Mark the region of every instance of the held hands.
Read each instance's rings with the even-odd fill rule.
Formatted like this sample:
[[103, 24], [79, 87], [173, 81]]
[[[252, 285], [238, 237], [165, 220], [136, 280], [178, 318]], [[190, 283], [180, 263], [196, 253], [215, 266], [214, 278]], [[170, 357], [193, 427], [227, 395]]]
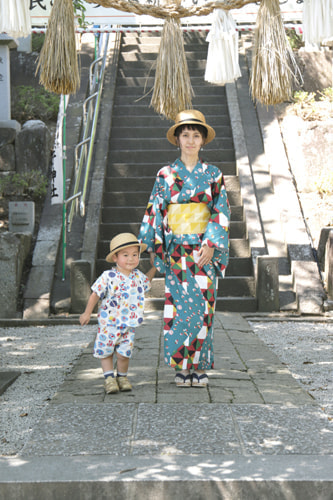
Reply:
[[209, 247], [206, 245], [205, 245], [201, 247], [198, 253], [199, 256], [198, 265], [201, 269], [204, 265], [210, 264], [214, 253], [214, 249], [213, 247]]

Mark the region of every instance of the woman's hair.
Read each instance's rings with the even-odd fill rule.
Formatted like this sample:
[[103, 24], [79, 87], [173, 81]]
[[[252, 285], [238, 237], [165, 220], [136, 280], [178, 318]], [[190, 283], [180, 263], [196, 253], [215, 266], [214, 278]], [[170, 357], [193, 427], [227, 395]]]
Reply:
[[174, 136], [177, 137], [177, 139], [184, 129], [195, 130], [199, 131], [203, 138], [206, 139], [208, 134], [208, 133], [207, 129], [203, 126], [199, 124], [198, 125], [194, 124], [184, 124], [179, 126], [175, 129]]

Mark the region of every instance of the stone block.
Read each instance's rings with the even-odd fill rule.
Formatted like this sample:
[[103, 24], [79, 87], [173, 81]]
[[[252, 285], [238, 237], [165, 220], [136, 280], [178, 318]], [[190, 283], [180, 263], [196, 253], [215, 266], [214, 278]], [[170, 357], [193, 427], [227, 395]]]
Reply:
[[328, 236], [326, 245], [325, 260], [325, 280], [327, 289], [328, 297], [331, 301], [333, 298], [333, 230], [331, 230]]
[[86, 306], [88, 300], [91, 293], [91, 265], [89, 261], [78, 260], [71, 263], [70, 272], [71, 303], [71, 313], [82, 313]]
[[320, 263], [321, 269], [323, 272], [325, 269], [325, 258], [326, 246], [329, 234], [332, 230], [332, 227], [328, 226], [321, 229], [318, 246], [317, 251], [317, 255], [319, 263]]
[[313, 261], [294, 261], [291, 266], [292, 270], [293, 280], [297, 303], [299, 312], [303, 314], [317, 315], [323, 313], [323, 304], [325, 297], [325, 293], [318, 269], [317, 263]]
[[267, 256], [259, 256], [257, 259], [257, 294], [258, 310], [261, 312], [279, 311], [279, 279], [278, 258]]
[[15, 128], [10, 127], [2, 128], [0, 126], [0, 148], [10, 144], [14, 144], [15, 142], [17, 131]]
[[12, 318], [17, 316], [17, 301], [22, 273], [24, 262], [30, 249], [31, 239], [31, 235], [27, 234], [22, 234], [18, 235], [8, 232], [0, 235], [0, 301], [1, 305], [0, 312], [0, 318]]
[[15, 171], [15, 149], [13, 144], [8, 144], [0, 148], [0, 172], [6, 172]]
[[27, 172], [33, 170], [40, 170], [43, 174], [47, 174], [49, 169], [51, 146], [51, 135], [46, 125], [41, 120], [28, 120], [23, 126], [21, 130], [17, 135], [15, 144], [16, 158], [16, 170], [20, 173]]

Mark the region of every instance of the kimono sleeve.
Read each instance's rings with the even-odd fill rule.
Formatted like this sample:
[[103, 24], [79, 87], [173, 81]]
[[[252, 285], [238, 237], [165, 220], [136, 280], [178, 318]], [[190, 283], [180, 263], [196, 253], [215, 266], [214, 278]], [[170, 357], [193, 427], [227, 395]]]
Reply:
[[139, 242], [145, 243], [147, 246], [146, 252], [154, 252], [156, 255], [154, 264], [161, 273], [165, 272], [164, 259], [165, 261], [165, 249], [164, 220], [166, 216], [167, 196], [168, 187], [161, 176], [157, 176], [153, 189], [151, 193], [141, 226], [138, 238]]
[[101, 300], [106, 296], [108, 288], [110, 284], [110, 282], [109, 271], [106, 271], [100, 275], [91, 287], [91, 290], [97, 294]]
[[212, 185], [212, 189], [213, 203], [211, 209], [211, 216], [208, 222], [202, 243], [215, 248], [213, 263], [217, 265], [221, 274], [225, 269], [229, 260], [229, 237], [230, 215], [230, 208], [227, 196], [223, 175], [218, 169], [216, 169], [214, 181]]

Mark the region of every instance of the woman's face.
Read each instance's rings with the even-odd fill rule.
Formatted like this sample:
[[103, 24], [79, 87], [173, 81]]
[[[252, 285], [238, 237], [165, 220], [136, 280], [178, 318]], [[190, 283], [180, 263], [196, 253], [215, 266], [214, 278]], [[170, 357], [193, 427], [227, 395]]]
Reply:
[[178, 137], [178, 143], [181, 150], [184, 154], [192, 156], [198, 156], [200, 149], [204, 144], [204, 139], [202, 135], [198, 130], [194, 129], [190, 129], [186, 127], [181, 132]]

